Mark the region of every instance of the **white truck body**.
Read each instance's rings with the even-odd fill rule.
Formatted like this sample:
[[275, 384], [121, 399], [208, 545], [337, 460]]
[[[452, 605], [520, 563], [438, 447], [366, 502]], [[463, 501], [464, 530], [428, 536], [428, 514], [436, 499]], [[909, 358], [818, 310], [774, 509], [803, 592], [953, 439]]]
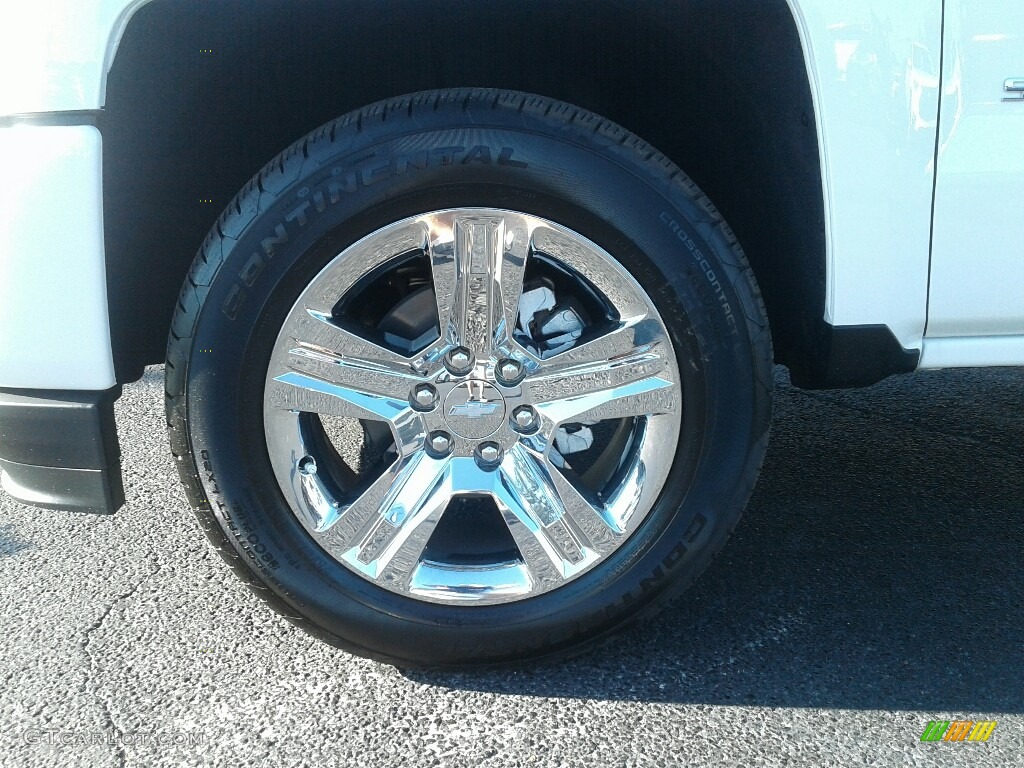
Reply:
[[[1018, 201], [1024, 199], [1024, 157], [1018, 149], [1024, 133], [1024, 101], [1003, 87], [1024, 72], [1024, 8], [1008, 0], [948, 0], [944, 15], [940, 0], [788, 0], [802, 39], [815, 107], [822, 166], [827, 245], [826, 321], [837, 326], [886, 324], [905, 349], [921, 351], [921, 368], [1024, 364], [1024, 240]], [[7, 4], [0, 12], [0, 72], [0, 159], [7, 170], [0, 221], [0, 387], [103, 390], [115, 384], [106, 314], [100, 166], [103, 141], [93, 126], [21, 124], [20, 116], [98, 110], [104, 105], [106, 78], [127, 23], [146, 0], [47, 0], [32, 4]], [[905, 73], [903, 89], [893, 89], [891, 81], [859, 81], [849, 64], [860, 59]], [[57, 210], [62, 218], [61, 228], [45, 227], [34, 215]]]

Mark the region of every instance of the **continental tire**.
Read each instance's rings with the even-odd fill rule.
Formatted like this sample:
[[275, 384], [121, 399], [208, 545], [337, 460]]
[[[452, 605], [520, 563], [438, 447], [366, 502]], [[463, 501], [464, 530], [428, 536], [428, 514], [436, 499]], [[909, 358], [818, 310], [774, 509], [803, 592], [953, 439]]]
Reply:
[[608, 120], [568, 104], [522, 93], [483, 89], [425, 92], [374, 104], [317, 129], [272, 160], [227, 206], [203, 244], [180, 294], [168, 347], [166, 411], [171, 444], [191, 505], [213, 544], [251, 589], [296, 625], [353, 653], [408, 667], [460, 667], [503, 664], [575, 653], [653, 611], [693, 582], [724, 544], [750, 495], [766, 448], [770, 420], [772, 350], [765, 312], [750, 268], [729, 228], [701, 191], [655, 148]]

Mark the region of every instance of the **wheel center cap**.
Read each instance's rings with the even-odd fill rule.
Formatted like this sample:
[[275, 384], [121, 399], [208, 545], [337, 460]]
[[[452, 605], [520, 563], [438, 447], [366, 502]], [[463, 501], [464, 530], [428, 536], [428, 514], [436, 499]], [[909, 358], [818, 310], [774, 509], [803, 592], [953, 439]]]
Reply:
[[445, 399], [444, 408], [445, 420], [451, 432], [464, 438], [475, 440], [490, 436], [502, 426], [506, 417], [506, 406], [503, 396], [496, 387], [483, 380], [470, 379], [453, 388]]

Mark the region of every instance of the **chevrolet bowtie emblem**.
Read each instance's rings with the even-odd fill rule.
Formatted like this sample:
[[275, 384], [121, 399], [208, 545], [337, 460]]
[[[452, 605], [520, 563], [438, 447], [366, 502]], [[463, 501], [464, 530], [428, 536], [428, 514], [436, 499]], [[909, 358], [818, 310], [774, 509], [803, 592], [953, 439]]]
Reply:
[[455, 386], [446, 397], [444, 411], [446, 421], [452, 432], [467, 439], [481, 439], [494, 433], [504, 423], [506, 404], [500, 391], [492, 384], [484, 380], [470, 379]]
[[483, 401], [476, 401], [473, 400], [460, 404], [451, 405], [448, 416], [458, 416], [473, 419], [486, 417], [494, 414], [503, 407], [503, 402]]

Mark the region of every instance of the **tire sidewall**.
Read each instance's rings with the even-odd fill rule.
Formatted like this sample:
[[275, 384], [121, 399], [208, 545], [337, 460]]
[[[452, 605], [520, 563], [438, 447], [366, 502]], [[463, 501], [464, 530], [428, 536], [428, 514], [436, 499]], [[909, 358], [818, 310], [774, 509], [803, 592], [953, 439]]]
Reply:
[[[692, 188], [640, 160], [637, 149], [590, 132], [496, 112], [457, 116], [441, 111], [425, 119], [364, 127], [349, 140], [282, 163], [278, 189], [264, 183], [237, 207], [252, 218], [236, 239], [225, 238], [223, 263], [202, 302], [188, 363], [186, 404], [192, 453], [210, 512], [251, 572], [293, 609], [347, 646], [410, 663], [498, 662], [555, 651], [608, 632], [647, 606], [671, 585], [692, 581], [735, 521], [746, 498], [735, 498], [766, 425], [758, 395], [760, 361], [745, 314], [742, 275], [711, 211], [691, 198]], [[290, 511], [270, 472], [261, 422], [263, 387], [270, 348], [299, 293], [338, 252], [376, 229], [412, 215], [461, 206], [504, 208], [548, 219], [588, 237], [621, 261], [654, 301], [671, 335], [684, 384], [683, 432], [668, 483], [645, 521], [623, 546], [592, 571], [551, 593], [505, 605], [469, 608], [430, 604], [391, 593], [348, 570], [319, 548]]]

